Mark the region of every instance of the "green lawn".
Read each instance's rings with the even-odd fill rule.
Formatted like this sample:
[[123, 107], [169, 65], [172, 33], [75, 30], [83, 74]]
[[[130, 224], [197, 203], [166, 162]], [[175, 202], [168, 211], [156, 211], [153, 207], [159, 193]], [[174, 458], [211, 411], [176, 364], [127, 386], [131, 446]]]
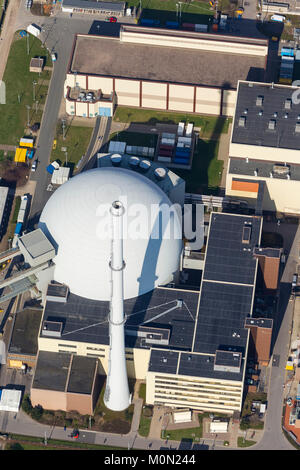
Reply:
[[173, 170], [186, 181], [186, 192], [191, 193], [199, 193], [203, 192], [212, 194], [217, 193], [220, 182], [223, 169], [223, 161], [218, 159], [218, 153], [219, 143], [216, 141], [207, 141], [199, 139], [197, 146], [194, 152], [192, 168], [191, 170], [183, 170], [179, 169]]
[[157, 140], [157, 135], [140, 133], [138, 132], [131, 132], [124, 131], [120, 132], [116, 132], [110, 135], [110, 136], [109, 140], [114, 141], [125, 142], [130, 146], [134, 146], [151, 147], [156, 148]]
[[24, 129], [27, 123], [27, 110], [26, 105], [30, 105], [29, 116], [30, 124], [33, 124], [37, 119], [35, 112], [33, 100], [34, 90], [33, 81], [39, 82], [35, 87], [35, 98], [41, 104], [45, 103], [48, 87], [42, 82], [51, 79], [51, 71], [45, 69], [41, 74], [29, 72], [29, 64], [32, 57], [39, 56], [44, 57], [46, 66], [52, 65], [47, 49], [43, 48], [40, 40], [29, 34], [29, 54], [27, 54], [27, 38], [20, 38], [19, 34], [15, 32], [15, 38], [12, 44], [7, 63], [3, 79], [6, 86], [6, 104], [0, 105], [0, 143], [14, 145], [18, 144], [19, 139], [24, 135]]
[[52, 439], [47, 439], [47, 446], [45, 446], [43, 438], [36, 437], [11, 434], [10, 437], [14, 442], [7, 442], [4, 450], [64, 450], [78, 448], [89, 450], [125, 450], [120, 447], [114, 447], [102, 445], [90, 444], [83, 443], [75, 441], [74, 442]]
[[222, 133], [227, 133], [230, 121], [232, 121], [226, 117], [194, 115], [196, 114], [156, 111], [136, 108], [124, 107], [118, 107], [114, 116], [114, 121], [126, 123], [141, 123], [151, 125], [156, 125], [157, 123], [176, 124], [180, 122], [193, 123], [195, 127], [201, 127], [200, 137], [209, 138], [220, 135]]
[[[88, 127], [70, 126], [65, 128], [65, 139], [63, 139], [62, 132], [62, 127], [60, 122], [57, 126], [56, 137], [57, 145], [55, 150], [52, 150], [51, 157], [51, 161], [58, 160], [62, 163], [66, 163], [66, 153], [67, 151], [67, 165], [72, 166], [76, 165], [83, 155], [85, 154], [88, 147], [92, 132], [94, 128]], [[62, 151], [61, 148], [66, 148], [66, 151]]]
[[148, 437], [150, 429], [151, 423], [151, 417], [145, 417], [142, 413], [141, 417], [138, 431], [139, 435], [144, 437]]
[[[110, 410], [105, 406], [103, 401], [105, 389], [105, 384], [103, 384], [102, 389], [94, 413], [95, 419], [97, 415], [102, 416], [104, 421], [98, 430], [116, 433], [127, 434], [130, 430], [132, 418], [133, 417], [134, 405], [130, 405], [129, 408], [121, 412], [118, 412]], [[133, 387], [130, 380], [129, 385], [130, 389]]]
[[146, 384], [142, 383], [141, 385], [140, 383], [139, 392], [139, 398], [142, 398], [145, 402], [146, 398]]
[[250, 440], [246, 440], [242, 437], [238, 437], [238, 442], [237, 440], [238, 447], [249, 447], [257, 443], [255, 442], [257, 441]]
[[180, 441], [183, 439], [189, 439], [194, 442], [195, 442], [196, 438], [202, 438], [203, 430], [203, 424], [202, 422], [203, 418], [209, 416], [207, 415], [209, 414], [205, 413], [201, 415], [199, 413], [198, 417], [199, 421], [199, 426], [185, 429], [169, 430], [162, 430], [161, 437], [163, 439], [167, 439], [171, 440]]
[[[163, 23], [166, 21], [177, 21], [177, 17], [176, 13], [178, 1], [176, 0], [141, 0], [142, 10], [142, 17], [144, 18], [159, 19]], [[207, 23], [213, 12], [208, 2], [202, 2], [197, 0], [187, 3], [181, 2], [181, 22]], [[127, 2], [129, 6], [140, 6], [140, 0], [130, 0]], [[179, 6], [178, 11], [179, 13]]]

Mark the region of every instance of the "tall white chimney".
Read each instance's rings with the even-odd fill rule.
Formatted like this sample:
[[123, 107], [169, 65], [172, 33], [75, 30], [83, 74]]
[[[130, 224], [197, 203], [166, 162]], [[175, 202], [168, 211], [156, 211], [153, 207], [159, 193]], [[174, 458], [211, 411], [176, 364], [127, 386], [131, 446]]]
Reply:
[[112, 248], [110, 265], [111, 273], [111, 284], [112, 286], [109, 319], [109, 334], [110, 342], [108, 372], [104, 397], [104, 403], [106, 407], [114, 411], [122, 411], [130, 405], [131, 397], [129, 390], [126, 366], [125, 347], [125, 337], [124, 326], [125, 320], [123, 300], [123, 270], [125, 266], [123, 258], [123, 215], [125, 210], [121, 202], [114, 201], [110, 210], [112, 218]]

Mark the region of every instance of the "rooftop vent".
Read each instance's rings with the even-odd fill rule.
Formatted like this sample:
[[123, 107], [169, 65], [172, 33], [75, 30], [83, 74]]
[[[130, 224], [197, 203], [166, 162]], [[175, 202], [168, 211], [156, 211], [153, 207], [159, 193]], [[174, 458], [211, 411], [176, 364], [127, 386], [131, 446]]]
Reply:
[[243, 244], [249, 244], [250, 242], [251, 237], [252, 225], [251, 223], [245, 223], [243, 228], [242, 241]]
[[263, 105], [263, 101], [264, 97], [262, 96], [257, 96], [256, 101], [256, 106], [261, 106]]
[[289, 98], [288, 97], [285, 101], [284, 106], [285, 109], [291, 109], [292, 105], [292, 100]]
[[263, 110], [260, 110], [258, 114], [260, 116], [264, 115], [263, 114]]
[[295, 127], [295, 131], [296, 133], [300, 133], [300, 122], [297, 122]]
[[245, 127], [246, 123], [246, 118], [245, 116], [241, 116], [239, 119], [238, 124], [239, 127]]
[[[268, 124], [268, 129], [271, 130], [275, 130], [276, 124], [276, 120], [272, 119], [271, 119]], [[275, 112], [274, 115], [275, 117]]]
[[167, 173], [165, 169], [161, 167], [155, 169], [154, 174], [157, 180], [159, 180], [159, 181], [164, 179], [165, 178]]
[[289, 118], [288, 117], [288, 113], [285, 113], [284, 116], [285, 119]]
[[276, 119], [278, 116], [278, 112], [274, 112], [273, 115]]
[[276, 174], [281, 175], [285, 175], [289, 174], [290, 170], [290, 167], [288, 165], [284, 165], [276, 164], [277, 165], [273, 165], [273, 172]]
[[244, 114], [248, 114], [248, 109], [246, 109], [248, 108], [244, 109]]

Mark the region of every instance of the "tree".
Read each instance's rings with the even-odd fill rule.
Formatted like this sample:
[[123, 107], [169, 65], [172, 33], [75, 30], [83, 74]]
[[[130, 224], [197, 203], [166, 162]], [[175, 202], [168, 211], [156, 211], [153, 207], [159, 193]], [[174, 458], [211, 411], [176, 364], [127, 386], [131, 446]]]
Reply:
[[22, 401], [22, 405], [21, 405], [24, 412], [30, 415], [33, 408], [30, 400], [29, 395], [25, 394]]
[[31, 412], [31, 417], [35, 420], [39, 421], [41, 418], [43, 414], [43, 407], [40, 405], [38, 405], [34, 407]]

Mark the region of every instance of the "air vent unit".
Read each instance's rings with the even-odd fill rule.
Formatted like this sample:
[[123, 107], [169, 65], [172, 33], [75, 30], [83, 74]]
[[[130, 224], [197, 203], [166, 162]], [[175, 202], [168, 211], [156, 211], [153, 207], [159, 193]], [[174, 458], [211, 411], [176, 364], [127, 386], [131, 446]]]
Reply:
[[297, 122], [295, 127], [295, 131], [296, 133], [300, 133], [300, 122]]
[[273, 165], [273, 172], [278, 175], [285, 175], [289, 174], [290, 170], [289, 166], [288, 165], [284, 165], [276, 164], [278, 165]]
[[[276, 120], [272, 119], [271, 119], [268, 124], [268, 129], [271, 130], [275, 130], [276, 124]], [[275, 113], [274, 114], [275, 116]]]
[[263, 105], [263, 101], [264, 97], [262, 96], [257, 96], [256, 101], [256, 106], [261, 106]]
[[286, 109], [291, 109], [292, 105], [292, 100], [289, 98], [285, 100], [284, 107]]
[[239, 119], [238, 125], [240, 126], [238, 127], [245, 127], [246, 123], [246, 118], [245, 116], [241, 116]]

